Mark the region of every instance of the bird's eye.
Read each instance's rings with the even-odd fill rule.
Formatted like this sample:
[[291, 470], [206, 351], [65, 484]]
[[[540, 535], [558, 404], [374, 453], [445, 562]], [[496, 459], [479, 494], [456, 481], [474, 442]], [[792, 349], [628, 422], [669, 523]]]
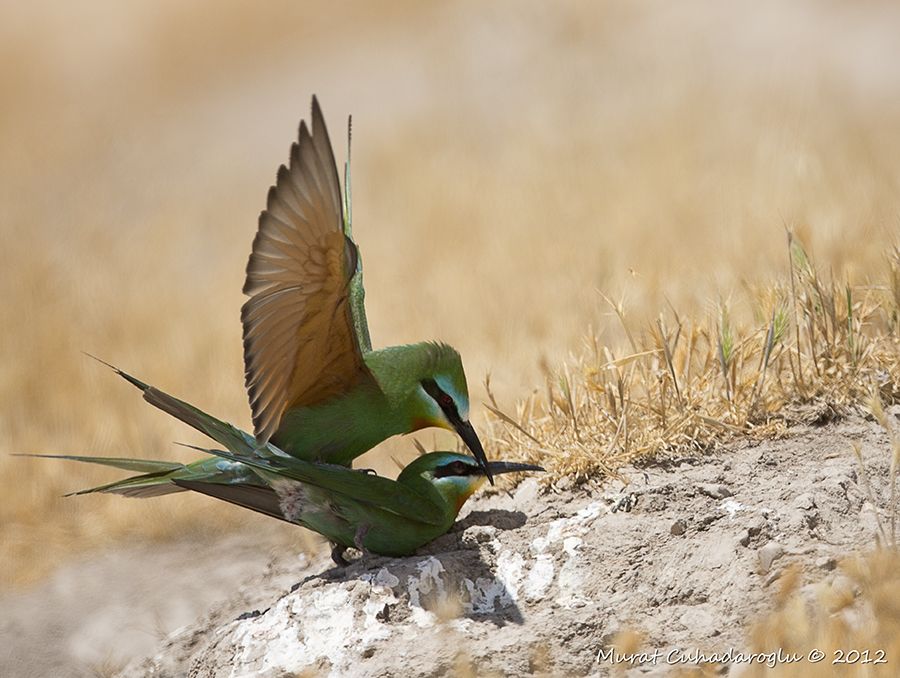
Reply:
[[442, 393], [440, 397], [440, 403], [442, 407], [449, 407], [453, 405], [453, 401], [451, 397], [446, 393]]
[[435, 478], [441, 478], [451, 476], [459, 477], [473, 475], [473, 468], [461, 461], [454, 461], [438, 467], [435, 469]]

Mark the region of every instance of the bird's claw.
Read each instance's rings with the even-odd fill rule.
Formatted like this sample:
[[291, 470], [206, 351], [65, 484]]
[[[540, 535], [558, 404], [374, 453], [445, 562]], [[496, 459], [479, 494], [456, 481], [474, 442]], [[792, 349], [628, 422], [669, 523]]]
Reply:
[[364, 546], [363, 541], [368, 533], [371, 525], [365, 524], [360, 524], [357, 528], [354, 537], [354, 546], [365, 556], [372, 555], [368, 549]]
[[338, 566], [345, 567], [349, 566], [350, 562], [344, 557], [347, 547], [340, 544], [334, 544], [331, 553], [331, 558]]
[[[365, 547], [363, 542], [370, 529], [370, 525], [364, 524], [360, 524], [357, 528], [354, 537], [354, 545], [364, 557], [374, 555]], [[346, 567], [352, 563], [345, 558], [345, 554], [348, 547], [341, 544], [333, 543], [331, 554], [331, 559], [339, 566]]]

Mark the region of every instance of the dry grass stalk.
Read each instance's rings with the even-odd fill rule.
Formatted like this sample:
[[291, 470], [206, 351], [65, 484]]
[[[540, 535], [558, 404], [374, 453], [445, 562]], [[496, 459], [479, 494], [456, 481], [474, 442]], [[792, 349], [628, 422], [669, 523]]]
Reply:
[[720, 302], [715, 321], [685, 322], [673, 309], [660, 315], [649, 331], [639, 331], [628, 321], [622, 304], [606, 299], [622, 327], [629, 353], [620, 357], [620, 349], [591, 337], [581, 358], [555, 372], [547, 371], [545, 396], [534, 395], [517, 404], [514, 416], [501, 411], [487, 382], [492, 437], [499, 457], [517, 456], [544, 464], [555, 476], [570, 475], [579, 478], [611, 471], [642, 456], [702, 451], [739, 436], [763, 437], [781, 434], [789, 424], [802, 419], [824, 421], [866, 403], [874, 389], [878, 398], [892, 404], [900, 400], [900, 343], [897, 338], [900, 256], [896, 247], [889, 255], [887, 281], [860, 285], [838, 284], [833, 275], [822, 276], [797, 240], [789, 233], [790, 281], [750, 290], [759, 325], [736, 325], [727, 303]]

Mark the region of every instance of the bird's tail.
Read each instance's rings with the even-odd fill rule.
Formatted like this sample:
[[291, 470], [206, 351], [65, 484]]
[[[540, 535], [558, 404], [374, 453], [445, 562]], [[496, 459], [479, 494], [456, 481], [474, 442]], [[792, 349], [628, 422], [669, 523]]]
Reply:
[[116, 367], [94, 356], [90, 356], [110, 368], [120, 376], [143, 392], [143, 397], [147, 402], [182, 421], [208, 436], [236, 455], [268, 456], [279, 452], [268, 445], [262, 445], [251, 435], [227, 423], [223, 422], [191, 405], [139, 380]]
[[261, 483], [260, 477], [244, 464], [232, 463], [213, 457], [186, 464], [166, 461], [69, 455], [50, 455], [28, 454], [23, 456], [70, 460], [103, 465], [133, 471], [139, 471], [140, 475], [133, 476], [114, 482], [70, 493], [65, 496], [95, 493], [112, 493], [131, 497], [148, 498], [193, 489], [180, 483], [226, 484]]

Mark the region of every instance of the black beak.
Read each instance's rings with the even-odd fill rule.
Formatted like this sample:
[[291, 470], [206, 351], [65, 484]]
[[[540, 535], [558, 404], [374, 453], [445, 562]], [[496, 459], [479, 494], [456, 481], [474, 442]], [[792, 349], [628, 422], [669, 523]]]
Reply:
[[490, 478], [490, 474], [500, 474], [512, 472], [533, 471], [546, 471], [543, 467], [533, 464], [499, 461], [488, 462], [486, 472]]
[[454, 424], [456, 430], [463, 441], [471, 451], [483, 470], [490, 483], [494, 484], [491, 466], [487, 459], [481, 443], [472, 425], [467, 421], [460, 421]]

